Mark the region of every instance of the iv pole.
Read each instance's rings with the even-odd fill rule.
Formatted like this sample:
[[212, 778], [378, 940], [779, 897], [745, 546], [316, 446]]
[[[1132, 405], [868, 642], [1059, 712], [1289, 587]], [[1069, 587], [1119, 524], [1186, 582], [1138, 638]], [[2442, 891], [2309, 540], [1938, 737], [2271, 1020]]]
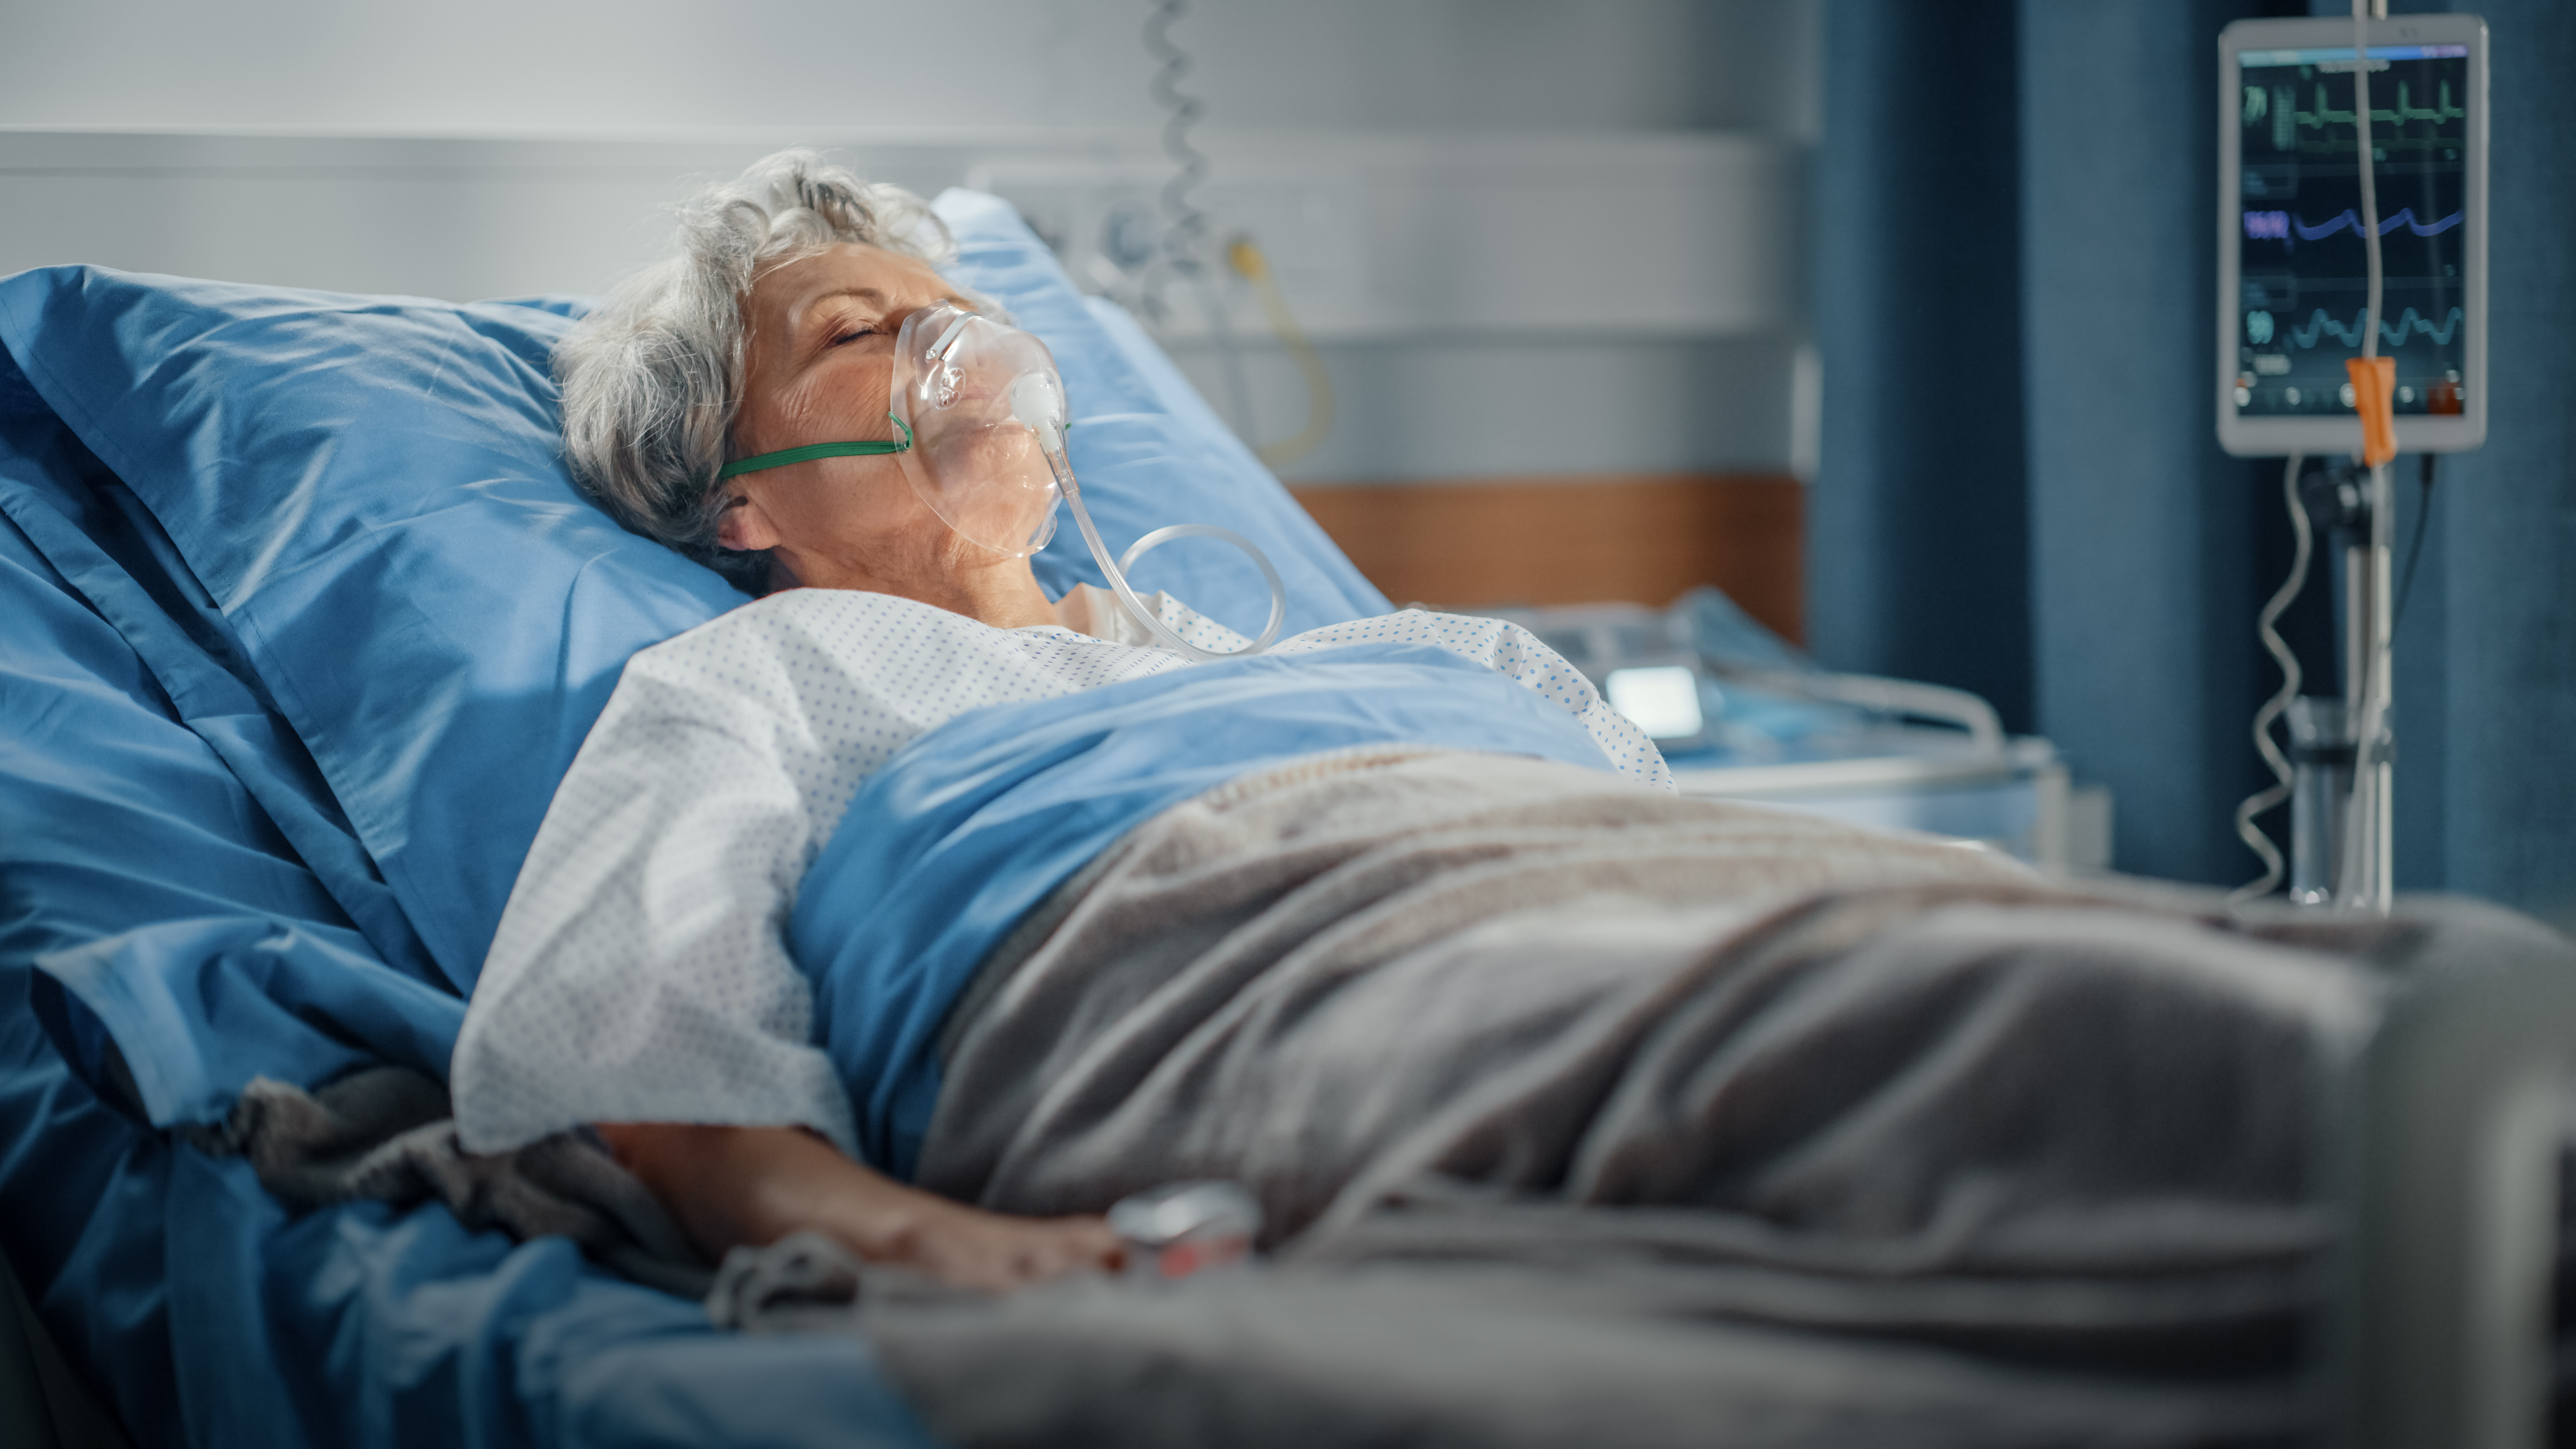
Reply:
[[2386, 913], [2392, 901], [2393, 828], [2392, 785], [2394, 753], [2393, 723], [2391, 582], [2395, 507], [2390, 465], [2383, 462], [2370, 467], [2364, 507], [2369, 522], [2366, 537], [2345, 549], [2347, 719], [2351, 721], [2356, 752], [2334, 897], [2336, 904]]
[[2362, 356], [2347, 363], [2363, 428], [2361, 460], [2369, 468], [2367, 544], [2346, 549], [2348, 718], [2355, 722], [2355, 763], [2335, 899], [2337, 904], [2385, 914], [2392, 903], [2393, 829], [2393, 624], [2391, 590], [2395, 506], [2390, 464], [2395, 454], [2392, 408], [2393, 361], [2379, 357], [2382, 268], [2378, 229], [2366, 19], [2386, 19], [2386, 0], [2355, 0], [2354, 112], [2368, 273], [2368, 298]]

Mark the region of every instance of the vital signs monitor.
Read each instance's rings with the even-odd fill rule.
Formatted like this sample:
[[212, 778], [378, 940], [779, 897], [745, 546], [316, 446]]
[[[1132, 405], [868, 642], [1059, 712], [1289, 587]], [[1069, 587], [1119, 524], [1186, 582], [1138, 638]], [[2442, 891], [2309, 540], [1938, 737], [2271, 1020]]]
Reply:
[[[2347, 18], [2238, 21], [2220, 39], [2217, 427], [2224, 450], [2242, 456], [2345, 453], [2357, 450], [2361, 436], [2345, 359], [2361, 355], [2368, 301], [2355, 109], [2355, 24]], [[2483, 442], [2486, 418], [2487, 30], [2476, 15], [2419, 15], [2372, 20], [2367, 31], [2369, 121], [2384, 280], [2377, 351], [2395, 364], [2394, 419], [2398, 450], [2413, 453], [2472, 450]]]

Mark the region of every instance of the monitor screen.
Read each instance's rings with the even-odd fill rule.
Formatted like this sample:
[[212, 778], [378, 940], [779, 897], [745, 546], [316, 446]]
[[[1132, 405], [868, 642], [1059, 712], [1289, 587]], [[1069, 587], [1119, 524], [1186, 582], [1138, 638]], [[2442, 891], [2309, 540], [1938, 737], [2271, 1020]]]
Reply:
[[[2362, 352], [2368, 291], [2355, 111], [2355, 53], [2348, 44], [2237, 50], [2232, 103], [2235, 195], [2226, 207], [2232, 254], [2232, 347], [2221, 393], [2222, 432], [2237, 439], [2309, 437], [2316, 429], [2267, 426], [2304, 420], [2341, 431], [2354, 425], [2353, 393], [2344, 362]], [[2483, 71], [2470, 44], [2437, 42], [2369, 47], [2371, 131], [2383, 276], [2378, 349], [2395, 367], [2394, 408], [2404, 442], [2409, 420], [2448, 420], [2450, 428], [2413, 427], [2418, 445], [2444, 435], [2455, 447], [2479, 385], [2484, 287], [2471, 287], [2471, 272], [2482, 260], [2483, 184], [2471, 179], [2481, 164]]]

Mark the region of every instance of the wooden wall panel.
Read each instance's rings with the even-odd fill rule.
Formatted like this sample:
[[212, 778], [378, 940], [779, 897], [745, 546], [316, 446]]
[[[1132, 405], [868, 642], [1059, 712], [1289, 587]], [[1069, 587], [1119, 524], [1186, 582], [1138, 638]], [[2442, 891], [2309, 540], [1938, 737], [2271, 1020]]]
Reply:
[[1302, 484], [1290, 489], [1367, 576], [1396, 602], [1469, 607], [1625, 600], [1660, 606], [1701, 583], [1720, 586], [1758, 620], [1794, 641], [1803, 641], [1802, 556], [1803, 487], [1792, 478], [1767, 474], [1545, 477], [1390, 484]]

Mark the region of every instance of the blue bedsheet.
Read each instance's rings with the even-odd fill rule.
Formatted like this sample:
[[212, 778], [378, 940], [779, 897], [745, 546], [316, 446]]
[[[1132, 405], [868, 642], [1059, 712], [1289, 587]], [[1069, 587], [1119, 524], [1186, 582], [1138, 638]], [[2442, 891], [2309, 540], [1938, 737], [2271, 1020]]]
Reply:
[[1566, 709], [1479, 663], [1428, 645], [1362, 644], [1316, 654], [1221, 661], [1043, 701], [976, 710], [915, 741], [866, 783], [807, 876], [788, 932], [792, 954], [816, 985], [816, 1031], [854, 1097], [862, 1156], [898, 1176], [911, 1176], [941, 1084], [934, 1044], [947, 1010], [978, 965], [1031, 907], [1119, 836], [1166, 808], [1245, 773], [1322, 751], [1396, 742], [1529, 755], [1608, 771], [1612, 766], [1591, 736]]
[[[0, 780], [0, 1242], [50, 1327], [143, 1444], [604, 1446], [682, 1444], [924, 1444], [929, 1440], [856, 1342], [747, 1340], [713, 1332], [697, 1306], [615, 1279], [562, 1240], [526, 1244], [463, 1229], [445, 1209], [351, 1205], [291, 1219], [244, 1165], [185, 1147], [154, 1124], [208, 1120], [253, 1073], [316, 1083], [359, 1061], [390, 1060], [441, 1070], [463, 1005], [419, 951], [379, 950], [359, 921], [372, 907], [361, 872], [333, 890], [307, 861], [331, 858], [329, 795], [296, 788], [305, 760], [178, 577], [155, 569], [150, 515], [121, 508], [112, 476], [0, 369]], [[106, 1085], [104, 1020], [120, 1018], [159, 1050], [127, 1054], [144, 1103], [128, 1103]]]

